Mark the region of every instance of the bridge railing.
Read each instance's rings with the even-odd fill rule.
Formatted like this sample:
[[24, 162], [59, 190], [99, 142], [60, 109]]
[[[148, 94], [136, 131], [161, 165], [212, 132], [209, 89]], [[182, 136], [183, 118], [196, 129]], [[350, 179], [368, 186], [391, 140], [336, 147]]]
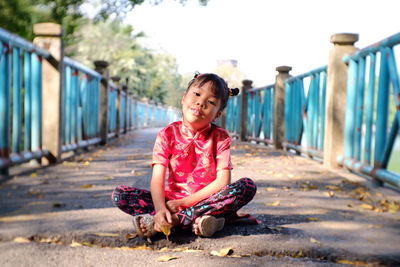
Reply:
[[100, 92], [99, 87], [102, 76], [93, 70], [67, 57], [64, 57], [64, 93], [62, 107], [62, 120], [63, 124], [62, 129], [62, 152], [65, 152], [76, 149], [78, 147], [84, 147], [88, 145], [95, 144], [100, 142], [99, 134], [100, 134], [99, 122], [100, 100]]
[[324, 165], [330, 168], [344, 167], [355, 172], [369, 175], [377, 183], [387, 183], [400, 187], [400, 79], [396, 61], [400, 56], [400, 32], [377, 43], [360, 50], [353, 45], [359, 39], [357, 34], [336, 34], [331, 37], [331, 41], [334, 45], [329, 54], [329, 61], [327, 65], [293, 77], [289, 73], [292, 67], [282, 66], [275, 68], [279, 73], [274, 84], [262, 87], [252, 88], [252, 81], [244, 80], [240, 97], [230, 99], [228, 104], [226, 126], [233, 136], [238, 136], [243, 141], [250, 141], [271, 144], [278, 149], [285, 148], [323, 161]]
[[33, 44], [0, 28], [0, 169], [4, 168], [11, 163], [20, 163], [39, 158], [48, 154], [48, 150], [42, 149], [42, 96], [41, 92], [42, 74], [42, 61], [50, 56], [49, 52], [33, 45]]
[[284, 147], [315, 157], [323, 158], [324, 136], [325, 127], [326, 91], [326, 79], [327, 67], [325, 66], [294, 77], [288, 78], [285, 82], [285, 136], [286, 142], [282, 143]]
[[248, 96], [247, 97], [248, 101], [247, 110], [247, 133], [246, 138], [249, 140], [267, 143], [272, 145], [273, 115], [273, 109], [274, 105], [273, 96], [273, 91], [274, 85], [275, 84], [257, 88], [253, 88], [247, 91]]
[[34, 159], [45, 164], [60, 162], [62, 153], [72, 151], [95, 144], [108, 142], [108, 138], [118, 137], [122, 133], [142, 127], [157, 127], [165, 125], [180, 118], [180, 114], [177, 109], [140, 101], [127, 91], [127, 85], [119, 83], [119, 77], [113, 77], [111, 81], [108, 77], [107, 63], [102, 61], [96, 66], [96, 71], [63, 55], [60, 26], [55, 24], [40, 24], [36, 31], [43, 33], [34, 39], [34, 44], [23, 39], [0, 28], [0, 172], [6, 175], [11, 166], [30, 161]]
[[378, 182], [385, 182], [400, 186], [400, 178], [398, 173], [388, 170], [391, 159], [393, 164], [400, 165], [400, 151], [394, 151], [396, 139], [400, 141], [399, 127], [400, 123], [400, 91], [399, 74], [396, 60], [395, 47], [400, 44], [400, 33], [399, 33], [348, 56], [345, 60], [349, 65], [348, 87], [345, 127], [345, 148], [344, 155], [338, 158], [339, 163], [350, 169], [374, 176]]

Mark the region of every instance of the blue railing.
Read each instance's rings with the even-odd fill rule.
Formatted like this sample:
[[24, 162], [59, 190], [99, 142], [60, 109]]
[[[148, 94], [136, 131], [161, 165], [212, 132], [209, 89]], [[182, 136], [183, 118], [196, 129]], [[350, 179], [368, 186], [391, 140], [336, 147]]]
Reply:
[[[42, 68], [42, 60], [49, 59], [53, 66], [55, 58], [46, 51], [23, 39], [0, 28], [0, 172], [7, 173], [10, 166], [49, 156], [50, 152], [43, 146], [42, 130], [43, 126], [42, 112], [43, 104], [42, 83], [43, 79]], [[64, 66], [63, 73], [60, 77], [64, 77], [61, 99], [61, 151], [66, 152], [101, 142], [101, 119], [100, 115], [101, 103], [101, 84], [102, 76], [97, 72], [69, 58], [64, 57], [62, 66]], [[107, 118], [108, 132], [108, 137], [118, 136], [120, 132], [137, 128], [162, 126], [179, 119], [180, 113], [176, 109], [140, 102], [135, 99], [109, 80], [107, 89], [108, 101], [108, 114]], [[51, 98], [46, 101], [56, 101]]]
[[64, 72], [65, 82], [63, 102], [62, 107], [63, 113], [62, 151], [65, 152], [100, 142], [99, 133], [100, 130], [99, 125], [100, 97], [100, 81], [102, 76], [98, 73], [79, 63], [65, 56], [64, 61]]
[[[283, 146], [312, 156], [323, 157], [322, 153], [324, 145], [324, 141], [326, 97], [326, 87], [327, 67], [325, 66], [303, 74], [287, 79], [285, 87], [285, 138], [287, 142]], [[308, 82], [308, 89], [305, 88]], [[304, 134], [306, 138], [303, 138]]]
[[11, 164], [16, 164], [39, 158], [47, 154], [47, 150], [42, 150], [42, 113], [41, 115], [42, 99], [41, 85], [42, 79], [42, 60], [51, 56], [48, 52], [19, 37], [12, 34], [0, 28], [0, 170]]
[[345, 61], [349, 63], [348, 89], [346, 110], [345, 133], [345, 148], [344, 155], [337, 160], [348, 168], [373, 176], [380, 181], [400, 186], [400, 148], [395, 148], [396, 139], [400, 141], [399, 127], [400, 123], [400, 93], [399, 74], [397, 66], [395, 48], [400, 42], [400, 32], [373, 45], [365, 48], [346, 58]]
[[239, 97], [230, 97], [228, 101], [228, 102], [226, 110], [226, 129], [230, 132], [232, 136], [239, 136], [240, 132], [240, 118], [241, 98]]
[[247, 134], [246, 139], [254, 141], [262, 142], [272, 144], [273, 129], [274, 91], [275, 84], [257, 88], [253, 88], [247, 91], [248, 96], [247, 115]]

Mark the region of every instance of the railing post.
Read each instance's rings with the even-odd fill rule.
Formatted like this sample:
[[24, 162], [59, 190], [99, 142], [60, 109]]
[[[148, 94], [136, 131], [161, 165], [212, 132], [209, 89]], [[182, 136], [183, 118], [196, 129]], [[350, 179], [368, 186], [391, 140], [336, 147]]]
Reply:
[[277, 72], [274, 90], [274, 112], [273, 139], [274, 147], [277, 149], [283, 149], [282, 143], [284, 142], [285, 134], [285, 80], [291, 76], [289, 73], [292, 67], [288, 66], [279, 66], [275, 68]]
[[43, 102], [42, 111], [42, 147], [51, 153], [47, 159], [49, 163], [55, 163], [61, 159], [62, 147], [62, 116], [63, 82], [63, 65], [64, 51], [62, 37], [63, 33], [61, 25], [53, 23], [40, 23], [34, 25], [33, 31], [36, 36], [33, 41], [34, 44], [49, 51], [52, 57], [48, 60], [42, 60], [42, 98]]
[[98, 61], [94, 61], [95, 69], [96, 71], [102, 75], [101, 83], [100, 88], [100, 136], [101, 142], [100, 142], [102, 145], [107, 144], [108, 140], [108, 125], [109, 121], [108, 116], [108, 101], [109, 79], [109, 73], [108, 69], [109, 63], [105, 61], [99, 60]]
[[121, 127], [120, 123], [121, 113], [121, 86], [120, 82], [121, 78], [118, 76], [115, 76], [111, 77], [112, 80], [117, 87], [118, 89], [117, 88], [116, 107], [116, 127], [115, 131], [116, 137], [118, 137], [120, 133], [120, 129]]
[[247, 121], [248, 111], [248, 96], [247, 91], [251, 89], [252, 87], [252, 82], [254, 81], [248, 80], [244, 80], [242, 81], [241, 100], [241, 105], [240, 109], [241, 113], [240, 114], [240, 141], [246, 141], [247, 131], [247, 127], [248, 119]]
[[327, 69], [327, 81], [326, 104], [325, 127], [324, 150], [324, 165], [329, 168], [338, 168], [337, 157], [344, 154], [344, 132], [347, 91], [348, 67], [343, 60], [344, 56], [355, 52], [358, 50], [353, 44], [358, 41], [358, 34], [342, 33], [332, 35], [330, 40], [334, 45], [329, 54], [329, 61]]

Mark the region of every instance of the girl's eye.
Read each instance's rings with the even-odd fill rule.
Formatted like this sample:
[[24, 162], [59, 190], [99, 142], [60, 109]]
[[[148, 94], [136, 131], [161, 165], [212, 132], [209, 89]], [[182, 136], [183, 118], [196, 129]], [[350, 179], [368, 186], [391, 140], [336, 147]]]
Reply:
[[217, 104], [213, 101], [209, 100], [209, 103], [215, 106]]
[[193, 92], [195, 96], [200, 96], [200, 94], [196, 92]]

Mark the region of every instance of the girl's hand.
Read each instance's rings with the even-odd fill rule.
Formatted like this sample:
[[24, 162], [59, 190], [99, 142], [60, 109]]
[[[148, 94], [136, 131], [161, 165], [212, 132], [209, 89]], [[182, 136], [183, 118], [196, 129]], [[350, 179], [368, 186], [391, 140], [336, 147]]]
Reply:
[[154, 225], [154, 229], [158, 232], [162, 232], [162, 225], [166, 225], [170, 227], [172, 226], [172, 220], [170, 211], [166, 208], [165, 209], [159, 210], [154, 216], [154, 220], [155, 224]]
[[166, 205], [169, 211], [173, 213], [177, 213], [179, 211], [183, 209], [181, 208], [185, 208], [184, 201], [183, 199], [178, 199], [180, 200], [170, 200], [166, 202]]

